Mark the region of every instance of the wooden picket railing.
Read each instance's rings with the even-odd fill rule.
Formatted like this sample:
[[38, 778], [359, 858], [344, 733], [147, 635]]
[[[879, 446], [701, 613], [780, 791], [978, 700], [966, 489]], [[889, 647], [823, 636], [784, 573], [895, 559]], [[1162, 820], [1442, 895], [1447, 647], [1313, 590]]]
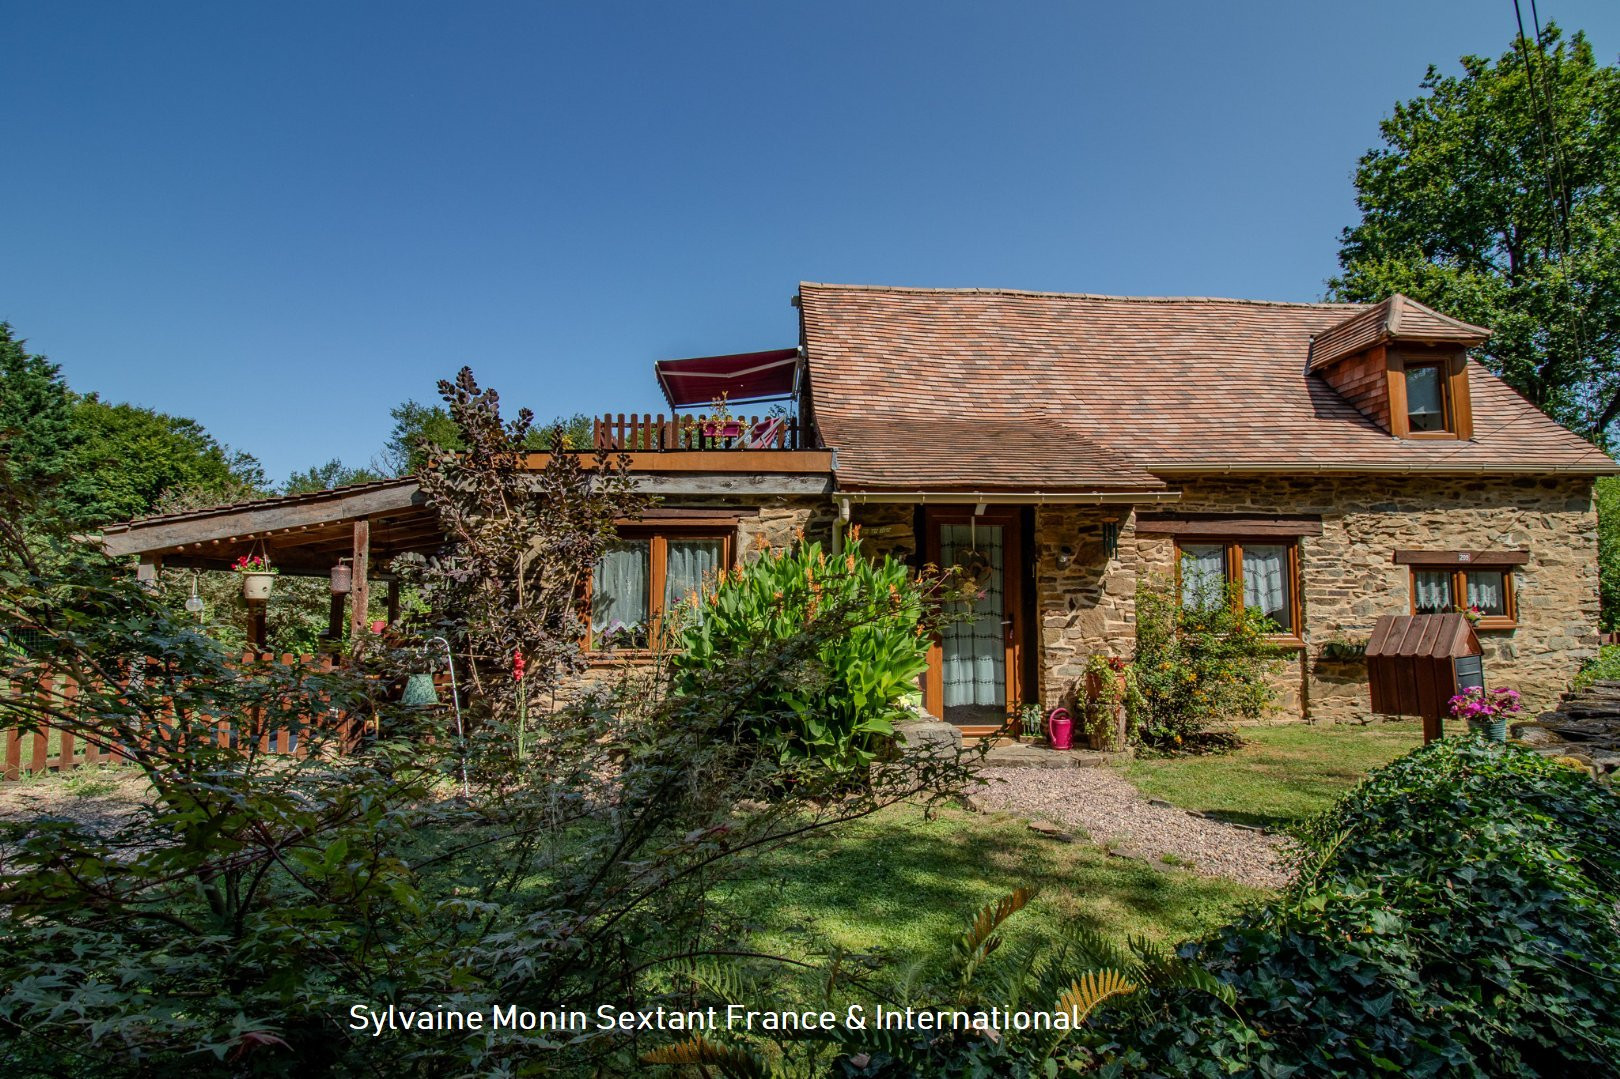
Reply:
[[[369, 720], [365, 717], [339, 714], [334, 707], [317, 713], [267, 716], [260, 709], [244, 716], [191, 718], [186, 725], [187, 736], [196, 737], [199, 733], [223, 747], [250, 747], [256, 739], [258, 753], [304, 758], [309, 752], [313, 731], [335, 731], [337, 736], [331, 743], [340, 753], [355, 749]], [[25, 733], [13, 727], [0, 732], [0, 747], [4, 761], [0, 779], [13, 782], [26, 773], [64, 772], [81, 766], [116, 763], [132, 759], [133, 747], [107, 740], [85, 738], [59, 728]], [[58, 709], [71, 712], [74, 701], [80, 696], [80, 687], [66, 676], [48, 675], [49, 683], [10, 683], [2, 690], [12, 697], [27, 693], [51, 693]], [[303, 665], [318, 673], [332, 670], [332, 657], [257, 654], [243, 655], [243, 665], [277, 663], [283, 666]], [[175, 738], [179, 732], [177, 726], [159, 719], [138, 735], [143, 745]], [[441, 672], [433, 678], [442, 700], [450, 690], [448, 676]]]
[[594, 448], [621, 451], [730, 450], [742, 449], [771, 450], [800, 448], [799, 420], [795, 417], [736, 416], [727, 421], [718, 421], [704, 415], [676, 414], [666, 417], [662, 414], [621, 414], [603, 414], [593, 422]]

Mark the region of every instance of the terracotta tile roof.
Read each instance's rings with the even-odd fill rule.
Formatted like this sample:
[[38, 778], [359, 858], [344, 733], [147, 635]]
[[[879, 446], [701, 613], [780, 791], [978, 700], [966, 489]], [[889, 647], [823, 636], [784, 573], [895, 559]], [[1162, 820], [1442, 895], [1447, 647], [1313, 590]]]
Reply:
[[[1374, 308], [1345, 304], [1296, 304], [1199, 298], [1153, 299], [988, 290], [934, 290], [804, 283], [800, 291], [812, 397], [822, 438], [837, 451], [839, 487], [914, 489], [938, 484], [964, 488], [1143, 487], [1145, 475], [1240, 470], [1620, 471], [1605, 455], [1546, 417], [1478, 364], [1469, 365], [1476, 437], [1468, 442], [1395, 439], [1305, 368], [1312, 338]], [[1418, 314], [1424, 332], [1455, 332]]]
[[1451, 343], [1469, 347], [1483, 343], [1493, 331], [1446, 316], [1401, 294], [1395, 294], [1384, 301], [1361, 310], [1316, 336], [1310, 350], [1310, 369], [1316, 370], [1372, 345], [1393, 340], [1432, 344]]

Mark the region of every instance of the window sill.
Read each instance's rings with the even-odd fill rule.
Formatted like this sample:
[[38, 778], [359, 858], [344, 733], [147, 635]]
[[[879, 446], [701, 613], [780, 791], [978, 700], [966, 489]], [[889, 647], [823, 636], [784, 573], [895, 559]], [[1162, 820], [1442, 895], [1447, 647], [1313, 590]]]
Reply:
[[585, 654], [587, 665], [593, 668], [603, 668], [650, 665], [657, 661], [660, 653], [650, 649], [618, 649], [614, 650], [587, 650]]
[[1265, 635], [1264, 641], [1270, 646], [1281, 649], [1303, 651], [1307, 645], [1301, 637], [1291, 634]]
[[1488, 617], [1482, 619], [1474, 625], [1475, 632], [1488, 631], [1510, 631], [1517, 628], [1517, 621], [1504, 617]]

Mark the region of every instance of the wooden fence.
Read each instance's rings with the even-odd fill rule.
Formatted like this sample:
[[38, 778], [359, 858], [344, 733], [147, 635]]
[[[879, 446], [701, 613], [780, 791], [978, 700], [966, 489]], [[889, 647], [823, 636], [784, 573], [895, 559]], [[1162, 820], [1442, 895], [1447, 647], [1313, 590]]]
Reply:
[[[334, 707], [315, 714], [267, 715], [259, 708], [243, 716], [193, 719], [186, 726], [191, 737], [200, 732], [223, 747], [250, 747], [256, 739], [258, 753], [303, 758], [309, 753], [312, 731], [336, 731], [337, 738], [331, 743], [340, 752], [348, 752], [358, 744], [370, 717], [340, 714]], [[88, 765], [116, 763], [132, 759], [132, 747], [125, 743], [84, 738], [58, 728], [26, 733], [13, 727], [0, 731], [4, 765], [0, 780], [16, 781], [25, 773], [61, 772]], [[4, 690], [10, 697], [30, 693], [49, 693], [60, 710], [71, 712], [81, 688], [68, 677], [56, 675], [47, 686], [37, 681], [30, 685], [11, 682]], [[333, 670], [332, 657], [259, 654], [243, 654], [243, 666], [274, 663], [287, 667], [306, 666], [315, 674]], [[138, 737], [143, 746], [177, 737], [177, 726], [159, 719]], [[435, 686], [442, 700], [449, 694], [449, 676], [441, 672], [433, 675]]]
[[734, 417], [727, 423], [717, 423], [706, 416], [686, 414], [664, 414], [604, 414], [593, 422], [594, 448], [627, 451], [717, 450], [738, 449], [770, 450], [799, 448], [799, 426], [797, 417]]

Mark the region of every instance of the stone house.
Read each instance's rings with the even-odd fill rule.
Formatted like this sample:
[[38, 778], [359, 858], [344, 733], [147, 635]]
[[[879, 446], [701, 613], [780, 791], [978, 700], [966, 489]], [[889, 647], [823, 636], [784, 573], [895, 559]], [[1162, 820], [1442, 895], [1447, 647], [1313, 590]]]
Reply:
[[[1594, 480], [1620, 468], [1466, 356], [1490, 334], [1397, 295], [1375, 305], [1096, 296], [983, 289], [935, 290], [801, 284], [798, 348], [658, 363], [656, 373], [672, 415], [605, 416], [595, 424], [597, 444], [627, 451], [639, 482], [662, 499], [642, 520], [621, 522], [621, 543], [593, 573], [592, 649], [600, 670], [640, 662], [663, 607], [682, 598], [709, 571], [807, 533], [840, 543], [844, 525], [861, 524], [865, 551], [945, 566], [970, 561], [985, 590], [972, 622], [953, 625], [935, 645], [923, 691], [925, 708], [972, 734], [993, 729], [1018, 703], [1056, 704], [1072, 695], [1090, 654], [1130, 655], [1137, 581], [1152, 573], [1182, 589], [1231, 582], [1273, 621], [1289, 655], [1277, 697], [1282, 716], [1343, 721], [1368, 711], [1365, 665], [1354, 657], [1378, 615], [1476, 608], [1488, 682], [1518, 686], [1532, 709], [1550, 706], [1599, 641]], [[109, 550], [188, 565], [227, 564], [249, 536], [268, 544], [283, 571], [325, 573], [336, 554], [348, 556], [364, 589], [368, 561], [435, 542], [413, 481], [406, 480], [128, 523], [107, 530]], [[685, 418], [725, 393], [730, 407], [777, 397], [775, 416]]]

